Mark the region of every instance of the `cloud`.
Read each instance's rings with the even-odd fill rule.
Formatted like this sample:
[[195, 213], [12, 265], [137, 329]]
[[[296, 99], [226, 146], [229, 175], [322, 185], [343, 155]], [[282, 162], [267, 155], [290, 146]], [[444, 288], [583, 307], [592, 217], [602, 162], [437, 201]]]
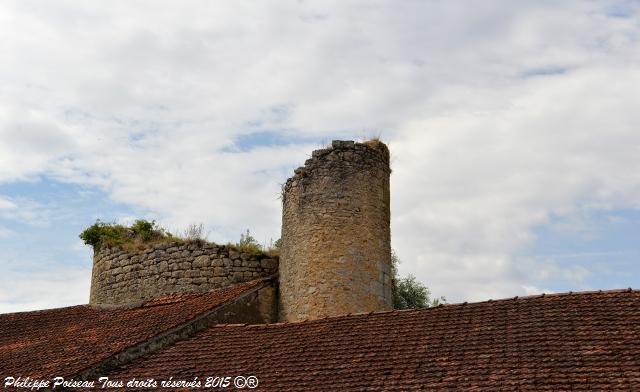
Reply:
[[[8, 271], [4, 267], [0, 282], [0, 313], [46, 309], [84, 303], [88, 302], [91, 271], [87, 269], [82, 269], [77, 267], [73, 267], [49, 269]], [[29, 275], [29, 283], [25, 283], [25, 275]]]
[[[640, 134], [635, 130], [640, 118], [630, 105], [640, 98], [634, 86], [640, 82], [640, 75], [633, 69], [621, 67], [614, 71], [598, 68], [573, 72], [563, 77], [529, 82], [492, 96], [491, 101], [497, 108], [487, 112], [459, 111], [414, 122], [405, 130], [405, 138], [394, 143], [395, 162], [394, 189], [414, 189], [413, 192], [394, 192], [394, 238], [398, 238], [401, 258], [420, 261], [409, 264], [408, 269], [419, 268], [418, 263], [430, 266], [419, 277], [446, 292], [446, 283], [457, 275], [456, 290], [462, 298], [481, 298], [483, 290], [473, 285], [489, 274], [483, 282], [500, 296], [521, 291], [532, 282], [541, 284], [552, 275], [560, 275], [571, 286], [582, 282], [588, 274], [567, 272], [564, 276], [559, 264], [554, 265], [555, 273], [536, 278], [534, 274], [517, 274], [521, 261], [513, 255], [535, 241], [533, 230], [536, 225], [549, 224], [552, 216], [570, 217], [556, 230], [590, 233], [582, 217], [590, 212], [615, 208], [638, 208], [640, 176], [630, 168], [640, 164], [639, 156], [633, 153], [640, 144]], [[541, 267], [528, 263], [527, 268], [537, 271]], [[626, 86], [618, 82], [618, 77], [630, 83]], [[478, 260], [467, 262], [470, 257]]]
[[[601, 209], [639, 208], [640, 174], [631, 168], [638, 167], [638, 96], [640, 52], [636, 51], [640, 30], [633, 20], [638, 10], [616, 1], [551, 3], [488, 1], [478, 8], [451, 2], [272, 2], [265, 4], [190, 2], [177, 5], [169, 2], [51, 3], [16, 1], [0, 5], [0, 83], [0, 184], [45, 177], [101, 189], [114, 201], [128, 205], [141, 216], [155, 218], [170, 229], [202, 222], [213, 231], [209, 238], [223, 242], [236, 239], [248, 227], [262, 243], [279, 236], [280, 215], [279, 186], [314, 150], [333, 137], [364, 138], [380, 134], [392, 150], [392, 242], [402, 259], [401, 272], [413, 272], [435, 292], [455, 300], [510, 296], [547, 289], [549, 280], [556, 276], [568, 287], [586, 285], [590, 271], [554, 260], [534, 261], [517, 256], [536, 241], [534, 227], [549, 224], [551, 216], [576, 217]], [[9, 213], [24, 201], [0, 198], [0, 213]]]
[[16, 222], [33, 226], [37, 226], [41, 227], [48, 226], [50, 222], [51, 216], [55, 211], [55, 206], [46, 206], [38, 202], [25, 197], [15, 198], [4, 198], [0, 197], [0, 221], [12, 222]]
[[0, 276], [0, 313], [45, 309], [84, 303], [88, 302], [91, 273], [90, 265], [86, 262], [78, 263], [68, 263], [68, 261], [56, 259], [55, 255], [60, 255], [58, 244], [47, 243], [47, 249], [37, 249], [32, 238], [23, 237], [17, 232], [11, 239], [17, 238], [29, 252], [25, 254], [24, 249], [20, 247], [13, 248], [6, 246], [6, 241], [0, 249], [0, 258], [2, 269]]
[[0, 197], [0, 210], [12, 210], [16, 208], [16, 207], [15, 203], [10, 200], [6, 198]]

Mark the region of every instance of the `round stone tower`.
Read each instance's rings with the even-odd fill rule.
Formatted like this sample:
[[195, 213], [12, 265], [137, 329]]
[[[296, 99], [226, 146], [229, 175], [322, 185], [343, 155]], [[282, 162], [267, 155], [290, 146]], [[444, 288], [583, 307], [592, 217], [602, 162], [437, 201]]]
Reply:
[[331, 147], [315, 151], [305, 165], [295, 170], [295, 175], [288, 179], [283, 189], [282, 241], [280, 263], [280, 320], [285, 321], [296, 321], [335, 315], [392, 309], [390, 228], [389, 153], [387, 146], [376, 140], [367, 142], [333, 141]]

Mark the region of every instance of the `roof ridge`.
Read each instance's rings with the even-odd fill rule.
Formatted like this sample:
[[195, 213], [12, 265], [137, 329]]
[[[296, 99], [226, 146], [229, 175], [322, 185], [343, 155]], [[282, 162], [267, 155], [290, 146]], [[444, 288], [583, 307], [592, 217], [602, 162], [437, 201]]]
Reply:
[[[492, 299], [470, 302], [464, 301], [466, 302], [447, 304], [441, 304], [435, 308], [442, 306], [444, 307], [459, 306], [472, 305], [492, 302], [490, 303], [504, 302], [518, 300], [520, 301], [525, 300], [529, 300], [538, 298], [551, 297], [576, 296], [599, 294], [606, 294], [640, 292], [640, 289], [634, 289], [630, 287], [629, 288], [621, 289], [596, 290], [582, 291], [573, 291], [557, 293], [545, 293], [522, 296], [517, 296], [498, 299]], [[430, 309], [429, 307], [424, 309]]]
[[596, 290], [575, 292], [573, 291], [558, 293], [546, 293], [524, 296], [517, 296], [499, 299], [491, 299], [473, 302], [465, 302], [449, 304], [442, 304], [433, 307], [412, 309], [398, 309], [344, 314], [340, 315], [328, 316], [316, 319], [306, 319], [298, 321], [287, 321], [274, 323], [256, 324], [218, 324], [214, 327], [263, 328], [269, 328], [290, 325], [297, 325], [322, 322], [328, 320], [346, 319], [358, 317], [367, 317], [391, 313], [404, 313], [434, 311], [441, 308], [460, 307], [488, 303], [502, 303], [512, 301], [525, 301], [538, 298], [553, 297], [578, 296], [598, 294], [635, 293], [640, 293], [640, 289], [634, 289], [630, 287], [625, 289]]

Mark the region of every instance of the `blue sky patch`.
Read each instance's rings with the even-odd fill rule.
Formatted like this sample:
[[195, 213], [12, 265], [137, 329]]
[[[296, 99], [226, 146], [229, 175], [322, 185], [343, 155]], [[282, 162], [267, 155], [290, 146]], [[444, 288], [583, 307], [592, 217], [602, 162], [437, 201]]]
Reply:
[[0, 269], [10, 268], [14, 269], [31, 268], [34, 262], [42, 262], [83, 265], [91, 262], [91, 250], [81, 244], [78, 234], [97, 219], [112, 221], [118, 218], [135, 214], [133, 210], [126, 206], [114, 202], [102, 191], [87, 187], [54, 181], [48, 178], [42, 178], [38, 181], [28, 182], [18, 182], [0, 185], [0, 197], [10, 200], [16, 205], [16, 209], [0, 211], [0, 226], [10, 230], [10, 234], [0, 237]]
[[636, 1], [623, 1], [616, 4], [612, 5], [607, 8], [605, 12], [608, 17], [617, 18], [629, 18], [633, 16], [636, 8], [640, 5], [640, 2]]
[[[585, 278], [585, 289], [599, 289], [633, 287], [640, 287], [640, 232], [636, 229], [640, 224], [640, 210], [628, 209], [596, 211], [577, 217], [552, 217], [549, 223], [534, 230], [537, 240], [524, 254], [537, 259], [550, 261], [562, 268], [575, 270], [581, 268], [590, 272]], [[559, 291], [566, 291], [567, 283], [565, 279], [549, 279], [549, 287]]]

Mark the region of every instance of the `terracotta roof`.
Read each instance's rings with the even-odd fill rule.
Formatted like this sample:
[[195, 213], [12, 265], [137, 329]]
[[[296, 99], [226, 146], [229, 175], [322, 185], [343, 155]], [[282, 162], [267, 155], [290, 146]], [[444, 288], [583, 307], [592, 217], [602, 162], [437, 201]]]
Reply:
[[205, 293], [176, 295], [159, 298], [135, 308], [125, 309], [106, 309], [94, 308], [87, 305], [32, 312], [0, 314], [0, 376], [43, 378], [72, 375], [104, 360], [115, 354], [178, 326], [258, 285], [260, 281], [251, 282]]
[[214, 375], [255, 375], [259, 380], [261, 390], [410, 390], [414, 389], [441, 390], [640, 390], [640, 291], [627, 290], [540, 296], [444, 306], [421, 310], [387, 312], [344, 316], [297, 323], [243, 326], [216, 326], [142, 359], [109, 375], [111, 379], [149, 378], [200, 379]]

